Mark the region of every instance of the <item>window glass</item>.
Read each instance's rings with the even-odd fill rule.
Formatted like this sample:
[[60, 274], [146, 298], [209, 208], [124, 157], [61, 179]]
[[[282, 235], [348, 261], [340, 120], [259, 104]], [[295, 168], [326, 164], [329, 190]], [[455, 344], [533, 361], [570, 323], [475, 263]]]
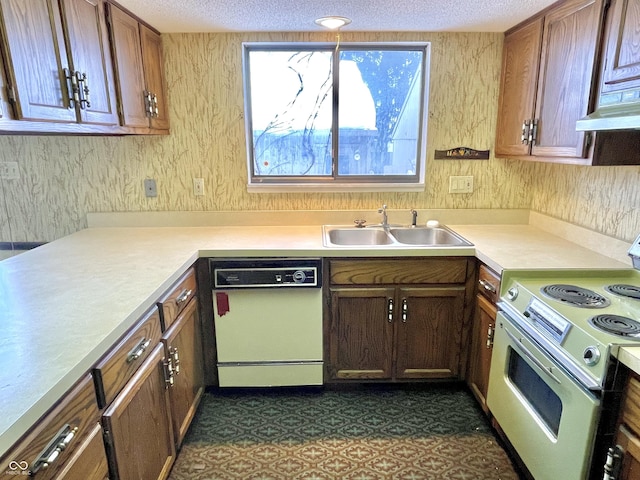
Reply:
[[377, 184], [424, 183], [425, 80], [427, 45], [351, 45], [283, 44], [245, 44], [245, 100], [250, 184], [309, 184], [372, 183]]

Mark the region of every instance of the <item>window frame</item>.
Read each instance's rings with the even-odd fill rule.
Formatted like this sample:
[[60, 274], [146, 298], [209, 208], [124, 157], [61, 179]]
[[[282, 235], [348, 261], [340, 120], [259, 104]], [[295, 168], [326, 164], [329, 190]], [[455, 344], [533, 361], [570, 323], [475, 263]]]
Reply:
[[[337, 44], [326, 42], [242, 42], [242, 63], [247, 169], [247, 187], [249, 192], [334, 192], [357, 191], [408, 191], [412, 192], [425, 191], [427, 146], [428, 91], [430, 72], [430, 42], [350, 42]], [[333, 54], [333, 63], [332, 70], [333, 80], [332, 162], [332, 176], [254, 176], [253, 139], [249, 56], [251, 51], [294, 51], [298, 49], [303, 51], [318, 50], [339, 52], [343, 50], [421, 50], [423, 54], [421, 67], [422, 75], [420, 90], [421, 113], [419, 113], [416, 165], [416, 175], [378, 175], [370, 176], [338, 175], [337, 170], [338, 162], [336, 158], [339, 125], [335, 127], [338, 116], [339, 80], [338, 66], [341, 56]]]

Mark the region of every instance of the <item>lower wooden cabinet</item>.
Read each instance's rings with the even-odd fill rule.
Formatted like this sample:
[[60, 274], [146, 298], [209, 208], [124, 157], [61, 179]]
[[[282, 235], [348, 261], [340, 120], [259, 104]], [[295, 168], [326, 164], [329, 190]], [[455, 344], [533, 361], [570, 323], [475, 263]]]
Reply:
[[486, 401], [490, 364], [493, 347], [493, 331], [495, 327], [497, 308], [482, 296], [478, 295], [476, 298], [476, 307], [473, 324], [471, 330], [471, 337], [469, 363], [467, 378], [467, 382], [472, 392], [476, 398], [484, 412], [488, 414], [488, 407]]
[[109, 478], [108, 464], [103, 441], [102, 429], [100, 424], [97, 422], [84, 442], [79, 446], [77, 454], [73, 457], [65, 464], [64, 468], [56, 478], [58, 480], [105, 480]]
[[617, 480], [640, 480], [640, 376], [634, 373], [630, 373], [624, 392], [614, 443], [609, 450], [609, 457], [603, 471], [610, 476], [606, 477]]
[[165, 355], [173, 361], [173, 383], [169, 390], [169, 394], [174, 438], [176, 446], [180, 446], [197, 408], [204, 389], [202, 335], [197, 298], [192, 298], [183, 311], [165, 333], [162, 340], [165, 346]]
[[[38, 480], [83, 478], [92, 480], [103, 478], [106, 470], [93, 462], [102, 462], [106, 468], [105, 453], [101, 435], [96, 436], [96, 427], [100, 417], [91, 375], [85, 375], [72, 389], [63, 396], [53, 409], [35, 424], [27, 434], [0, 459], [0, 478], [5, 479], [29, 476]], [[86, 472], [82, 477], [73, 476], [74, 472]], [[95, 476], [89, 476], [89, 472], [94, 472]], [[87, 443], [91, 443], [91, 448], [87, 448]]]
[[147, 480], [166, 479], [176, 456], [170, 410], [168, 385], [169, 379], [167, 375], [164, 344], [158, 344], [119, 394], [103, 413], [102, 420], [112, 479], [125, 480]]
[[469, 387], [485, 413], [489, 412], [486, 400], [493, 346], [493, 337], [497, 313], [496, 303], [499, 296], [500, 276], [484, 265], [480, 265], [478, 273], [477, 294], [475, 298], [475, 308], [469, 345], [470, 353], [466, 380]]
[[436, 379], [459, 379], [461, 374], [463, 332], [465, 327], [468, 268], [467, 259], [418, 259], [371, 260], [333, 260], [329, 262], [329, 313], [325, 317], [325, 381]]

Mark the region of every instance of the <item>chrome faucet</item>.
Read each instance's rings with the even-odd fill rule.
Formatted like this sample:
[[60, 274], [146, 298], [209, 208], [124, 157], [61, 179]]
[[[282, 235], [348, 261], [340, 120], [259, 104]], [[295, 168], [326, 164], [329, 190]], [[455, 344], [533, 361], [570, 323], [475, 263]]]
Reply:
[[411, 212], [412, 218], [411, 228], [415, 228], [417, 224], [417, 217], [418, 213], [415, 209], [411, 209], [410, 214]]
[[378, 209], [378, 213], [382, 214], [382, 222], [381, 224], [384, 229], [386, 229], [389, 227], [387, 214], [386, 210], [388, 206], [384, 203], [380, 209]]

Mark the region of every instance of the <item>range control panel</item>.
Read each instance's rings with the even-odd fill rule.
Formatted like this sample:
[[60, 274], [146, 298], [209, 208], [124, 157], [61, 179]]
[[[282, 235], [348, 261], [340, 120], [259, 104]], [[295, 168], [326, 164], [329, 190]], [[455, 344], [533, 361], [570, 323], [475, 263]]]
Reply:
[[219, 261], [211, 259], [210, 263], [213, 282], [213, 288], [276, 288], [280, 287], [293, 288], [306, 287], [317, 288], [321, 287], [321, 260], [317, 259], [243, 260], [227, 260]]

